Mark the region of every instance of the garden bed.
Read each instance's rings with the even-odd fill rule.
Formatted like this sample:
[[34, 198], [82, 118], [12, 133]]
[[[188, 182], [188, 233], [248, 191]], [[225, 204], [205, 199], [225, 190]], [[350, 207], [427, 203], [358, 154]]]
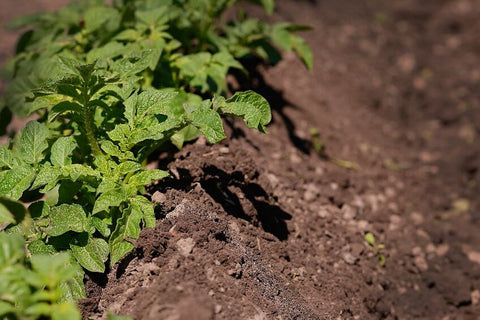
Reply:
[[[103, 275], [88, 273], [87, 278], [87, 298], [79, 303], [86, 317], [103, 317], [107, 310], [139, 319], [399, 319], [476, 319], [480, 313], [480, 219], [478, 195], [480, 191], [480, 110], [478, 85], [480, 74], [476, 30], [479, 26], [480, 6], [473, 1], [364, 1], [281, 1], [272, 19], [311, 25], [315, 30], [303, 34], [315, 55], [314, 71], [308, 72], [292, 54], [275, 67], [260, 66], [249, 86], [264, 96], [273, 107], [273, 122], [266, 135], [250, 131], [239, 120], [227, 119], [226, 126], [228, 139], [213, 147], [201, 138], [175, 154], [161, 153], [152, 165], [171, 171], [172, 177], [148, 188], [153, 200], [160, 203], [156, 229], [144, 229], [131, 253]], [[375, 245], [366, 241], [365, 234], [375, 235]]]

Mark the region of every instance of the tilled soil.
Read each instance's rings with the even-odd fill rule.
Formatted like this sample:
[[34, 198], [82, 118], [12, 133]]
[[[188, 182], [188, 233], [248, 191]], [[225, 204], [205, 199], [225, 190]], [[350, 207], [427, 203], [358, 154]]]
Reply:
[[[282, 0], [272, 20], [284, 20], [313, 26], [314, 30], [303, 34], [315, 52], [315, 70], [308, 73], [294, 56], [286, 55], [284, 61], [273, 67], [260, 67], [252, 75], [251, 87], [266, 96], [274, 110], [274, 121], [266, 135], [247, 130], [241, 122], [228, 119], [225, 124], [230, 138], [219, 145], [209, 146], [201, 139], [175, 154], [161, 154], [153, 164], [172, 172], [172, 178], [150, 188], [151, 200], [157, 203], [158, 222], [156, 228], [143, 231], [134, 251], [105, 275], [88, 275], [87, 284], [89, 298], [80, 302], [85, 317], [104, 318], [109, 311], [142, 319], [474, 319], [480, 318], [480, 174], [480, 107], [478, 86], [480, 79], [480, 47], [477, 40], [480, 27], [480, 2], [473, 0], [427, 0], [363, 1], [331, 0], [305, 1]], [[375, 235], [377, 247], [373, 248], [364, 241], [367, 231]], [[314, 151], [321, 142], [325, 148]], [[384, 267], [379, 259], [386, 258]]]

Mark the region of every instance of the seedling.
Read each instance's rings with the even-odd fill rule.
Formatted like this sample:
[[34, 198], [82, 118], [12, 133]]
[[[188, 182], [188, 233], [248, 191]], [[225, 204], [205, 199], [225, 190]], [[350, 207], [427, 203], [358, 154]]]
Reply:
[[372, 251], [378, 258], [379, 263], [382, 267], [385, 266], [386, 262], [386, 257], [384, 251], [385, 247], [384, 244], [377, 244], [376, 241], [374, 234], [370, 232], [367, 232], [364, 237], [367, 243]]
[[323, 154], [325, 151], [325, 146], [323, 141], [320, 136], [320, 132], [315, 128], [311, 128], [310, 131], [311, 143], [312, 141], [313, 149], [319, 154]]

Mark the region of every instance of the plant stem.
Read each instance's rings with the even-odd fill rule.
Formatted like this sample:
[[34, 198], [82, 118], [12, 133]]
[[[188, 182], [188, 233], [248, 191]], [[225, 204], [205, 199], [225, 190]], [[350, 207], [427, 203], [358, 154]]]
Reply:
[[95, 131], [94, 120], [92, 114], [92, 110], [89, 104], [90, 98], [88, 92], [88, 81], [85, 81], [82, 91], [83, 101], [83, 120], [88, 141], [93, 154], [98, 155], [102, 153], [95, 136]]

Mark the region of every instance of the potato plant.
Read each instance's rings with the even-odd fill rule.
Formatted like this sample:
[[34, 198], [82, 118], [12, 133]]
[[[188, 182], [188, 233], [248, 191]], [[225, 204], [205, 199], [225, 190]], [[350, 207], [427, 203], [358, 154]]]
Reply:
[[[263, 97], [252, 91], [238, 92], [228, 97], [226, 77], [232, 68], [243, 70], [242, 59], [254, 54], [272, 62], [280, 55], [274, 44], [283, 49], [296, 51], [307, 66], [311, 67], [311, 53], [304, 41], [291, 32], [304, 28], [286, 24], [273, 25], [241, 15], [238, 20], [223, 22], [222, 13], [235, 4], [235, 0], [190, 0], [162, 1], [134, 0], [114, 1], [110, 6], [95, 0], [87, 0], [74, 3], [56, 12], [25, 17], [16, 22], [17, 27], [29, 26], [34, 27], [20, 38], [16, 56], [7, 65], [7, 73], [10, 79], [4, 98], [5, 105], [16, 115], [37, 115], [6, 145], [0, 145], [0, 237], [5, 244], [0, 249], [0, 259], [13, 251], [14, 257], [0, 262], [0, 273], [12, 268], [38, 274], [39, 279], [55, 264], [60, 272], [50, 283], [39, 280], [34, 284], [14, 277], [19, 286], [27, 287], [25, 302], [16, 303], [8, 288], [0, 285], [0, 317], [35, 319], [41, 317], [60, 319], [62, 308], [72, 313], [71, 320], [78, 316], [69, 303], [86, 296], [83, 283], [84, 271], [104, 273], [108, 264], [113, 265], [132, 250], [142, 228], [154, 227], [156, 220], [154, 208], [146, 193], [146, 187], [170, 175], [165, 170], [145, 168], [149, 157], [156, 150], [174, 145], [179, 147], [203, 134], [209, 143], [217, 143], [225, 138], [221, 116], [231, 116], [243, 119], [248, 127], [264, 132], [271, 119], [270, 105]], [[271, 14], [274, 4], [272, 0], [257, 1]]]
[[[137, 59], [146, 50], [150, 50], [149, 59], [142, 61], [145, 65], [138, 82], [134, 83], [137, 88], [150, 87], [161, 88], [170, 87], [208, 95], [225, 93], [227, 89], [226, 76], [230, 68], [243, 69], [242, 61], [251, 56], [258, 56], [274, 64], [282, 57], [277, 48], [296, 52], [309, 69], [312, 65], [312, 53], [302, 38], [294, 34], [295, 31], [309, 29], [303, 26], [282, 23], [271, 25], [240, 12], [237, 19], [228, 21], [222, 18], [225, 11], [235, 5], [240, 0], [115, 0], [112, 5], [105, 5], [103, 0], [81, 0], [73, 3], [57, 12], [24, 17], [13, 23], [12, 28], [26, 27], [31, 29], [24, 33], [19, 42], [16, 56], [8, 63], [5, 74], [10, 81], [5, 94], [5, 103], [15, 114], [26, 115], [36, 112], [36, 108], [29, 103], [32, 98], [31, 91], [47, 80], [59, 65], [58, 55], [62, 54], [89, 63], [97, 62], [102, 68], [120, 59]], [[268, 14], [274, 9], [274, 0], [251, 0], [262, 5]]]

